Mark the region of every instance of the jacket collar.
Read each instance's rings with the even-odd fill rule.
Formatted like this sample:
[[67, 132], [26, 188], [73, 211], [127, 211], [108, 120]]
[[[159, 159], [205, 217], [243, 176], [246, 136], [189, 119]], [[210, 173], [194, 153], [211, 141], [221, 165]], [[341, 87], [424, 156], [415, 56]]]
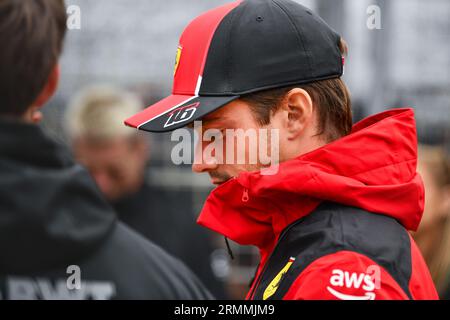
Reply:
[[0, 118], [0, 154], [3, 159], [8, 159], [12, 161], [32, 164], [33, 166], [52, 167], [63, 167], [70, 166], [74, 164], [69, 152], [62, 146], [50, 139], [39, 126], [15, 120]]

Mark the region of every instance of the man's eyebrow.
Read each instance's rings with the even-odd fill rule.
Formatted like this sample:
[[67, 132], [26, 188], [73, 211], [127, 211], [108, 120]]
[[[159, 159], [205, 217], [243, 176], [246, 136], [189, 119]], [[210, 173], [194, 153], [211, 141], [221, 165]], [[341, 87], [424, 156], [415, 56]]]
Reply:
[[202, 123], [205, 124], [210, 123], [214, 121], [221, 120], [227, 120], [225, 117], [225, 119], [222, 117], [209, 117], [211, 118], [206, 117], [206, 119], [201, 119]]
[[194, 124], [197, 122], [202, 122], [202, 126], [206, 126], [204, 125], [213, 121], [219, 120], [222, 118], [216, 117], [218, 118], [213, 118], [204, 120], [200, 119], [196, 120], [193, 122], [189, 123], [186, 127], [190, 129], [194, 129]]
[[[204, 119], [200, 119], [195, 121], [200, 121], [202, 122], [202, 126], [209, 124], [214, 121], [220, 121], [226, 123], [234, 123], [234, 120], [232, 119], [222, 117], [216, 116], [218, 117], [207, 117]], [[191, 129], [194, 128], [194, 122], [193, 122], [188, 125], [186, 126]]]

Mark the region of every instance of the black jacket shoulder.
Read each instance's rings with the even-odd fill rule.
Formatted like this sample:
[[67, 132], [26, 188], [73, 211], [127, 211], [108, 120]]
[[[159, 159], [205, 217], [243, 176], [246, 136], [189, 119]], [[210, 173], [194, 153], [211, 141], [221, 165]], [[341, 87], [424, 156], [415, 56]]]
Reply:
[[118, 221], [114, 211], [103, 198], [96, 184], [85, 169], [73, 162], [66, 149], [47, 137], [39, 127], [11, 121], [0, 121], [0, 197], [0, 299], [210, 299], [210, 294], [184, 264]]
[[211, 299], [212, 297], [196, 277], [181, 261], [165, 252], [160, 248], [132, 230], [121, 222], [117, 222], [113, 231], [96, 253], [81, 263], [80, 268], [86, 279], [98, 279], [98, 271], [102, 269], [102, 279], [111, 279], [111, 284], [114, 288], [113, 299]]
[[406, 230], [400, 223], [393, 218], [385, 215], [373, 213], [358, 208], [330, 202], [324, 202], [310, 214], [296, 221], [286, 228], [280, 237], [278, 243], [269, 260], [264, 274], [255, 295], [256, 299], [261, 298], [264, 289], [291, 257], [296, 257], [295, 262], [291, 268], [292, 272], [286, 275], [273, 298], [280, 298], [286, 294], [290, 286], [305, 269], [316, 260], [327, 255], [342, 251], [352, 251], [366, 256], [388, 271], [401, 287], [407, 295], [411, 297], [408, 284], [412, 272], [410, 239]]

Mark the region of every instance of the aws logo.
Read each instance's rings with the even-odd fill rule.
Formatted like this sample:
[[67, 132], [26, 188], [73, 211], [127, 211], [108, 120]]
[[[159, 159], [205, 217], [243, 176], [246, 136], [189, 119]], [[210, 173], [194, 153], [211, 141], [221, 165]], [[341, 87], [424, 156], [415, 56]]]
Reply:
[[[332, 295], [341, 300], [375, 300], [376, 295], [373, 291], [377, 288], [376, 281], [377, 273], [373, 274], [352, 272], [345, 271], [338, 269], [334, 269], [330, 278], [330, 285], [332, 286], [327, 286], [327, 289]], [[361, 289], [365, 291], [364, 295], [356, 296], [358, 295], [351, 295], [345, 294], [341, 292], [343, 288], [354, 289]]]

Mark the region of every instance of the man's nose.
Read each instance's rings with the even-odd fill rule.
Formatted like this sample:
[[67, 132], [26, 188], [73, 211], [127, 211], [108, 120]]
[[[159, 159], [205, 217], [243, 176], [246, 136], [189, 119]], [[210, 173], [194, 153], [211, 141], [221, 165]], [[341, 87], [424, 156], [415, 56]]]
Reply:
[[214, 170], [216, 170], [218, 166], [218, 161], [214, 158], [216, 157], [208, 156], [204, 156], [203, 153], [203, 146], [199, 143], [196, 144], [195, 151], [194, 162], [192, 165], [192, 171], [196, 173], [202, 173]]
[[218, 165], [216, 160], [215, 159], [211, 159], [207, 161], [202, 161], [198, 163], [194, 162], [192, 165], [192, 171], [196, 173], [202, 173], [212, 171], [217, 169]]

